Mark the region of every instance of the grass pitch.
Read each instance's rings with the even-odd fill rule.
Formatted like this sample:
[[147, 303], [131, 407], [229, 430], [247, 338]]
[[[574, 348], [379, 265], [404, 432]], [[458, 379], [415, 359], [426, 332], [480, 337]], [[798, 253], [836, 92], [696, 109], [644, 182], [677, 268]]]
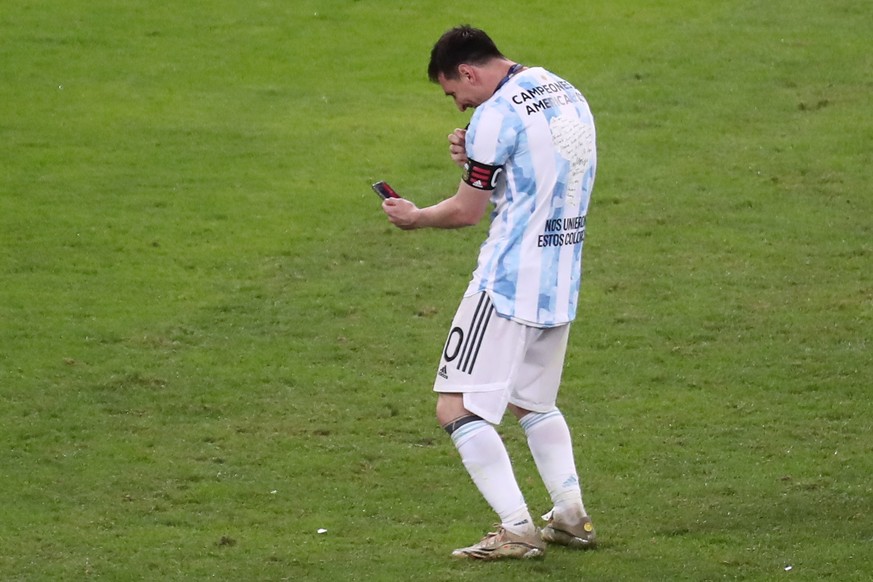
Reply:
[[[60, 4], [11, 0], [0, 13], [0, 237], [0, 500], [0, 578], [6, 580], [113, 579], [406, 580], [712, 580], [866, 580], [873, 569], [873, 462], [870, 331], [873, 308], [870, 34], [873, 18], [868, 2], [678, 2], [502, 3], [500, 10], [466, 3], [361, 1], [129, 3], [73, 0]], [[368, 183], [383, 178], [423, 205], [454, 191], [458, 177], [448, 160], [444, 135], [467, 121], [424, 75], [429, 48], [443, 30], [462, 21], [484, 27], [511, 58], [552, 69], [585, 92], [597, 119], [600, 164], [589, 226], [580, 318], [573, 331], [560, 404], [576, 437], [579, 470], [603, 545], [595, 552], [554, 551], [537, 563], [469, 564], [449, 561], [450, 549], [473, 542], [494, 520], [433, 419], [432, 369], [485, 230], [400, 233], [385, 223]], [[507, 421], [502, 428], [533, 512], [549, 509], [519, 428]]]

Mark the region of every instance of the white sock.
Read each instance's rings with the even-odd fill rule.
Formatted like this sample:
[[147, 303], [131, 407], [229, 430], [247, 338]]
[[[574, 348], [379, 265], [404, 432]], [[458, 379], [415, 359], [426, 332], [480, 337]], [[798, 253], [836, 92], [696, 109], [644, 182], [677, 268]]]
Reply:
[[553, 502], [555, 514], [568, 521], [573, 521], [587, 515], [582, 500], [582, 494], [574, 460], [570, 432], [562, 413], [556, 409], [546, 413], [531, 412], [520, 419], [520, 423], [526, 434], [529, 447], [539, 472]]
[[502, 527], [514, 533], [522, 534], [531, 532], [535, 528], [522, 493], [517, 483], [505, 445], [493, 426], [482, 420], [478, 420], [464, 425], [452, 433], [451, 437], [469, 474], [482, 495], [500, 518]]

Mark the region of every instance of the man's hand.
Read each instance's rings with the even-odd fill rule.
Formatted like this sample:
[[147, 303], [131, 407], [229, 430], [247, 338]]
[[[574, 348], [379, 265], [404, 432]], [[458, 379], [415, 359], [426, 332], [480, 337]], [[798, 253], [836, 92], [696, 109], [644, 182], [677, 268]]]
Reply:
[[465, 141], [466, 130], [458, 128], [448, 135], [449, 147], [451, 158], [455, 164], [462, 168], [466, 164], [468, 159], [466, 154]]
[[475, 225], [482, 219], [486, 212], [490, 197], [490, 192], [474, 188], [461, 180], [456, 194], [434, 205], [420, 208], [410, 201], [402, 198], [389, 198], [383, 201], [382, 208], [391, 223], [401, 229], [408, 230], [427, 228], [440, 228], [444, 229], [465, 227]]
[[404, 230], [411, 230], [416, 228], [421, 211], [415, 204], [408, 200], [401, 198], [388, 198], [382, 202], [382, 208], [391, 223]]

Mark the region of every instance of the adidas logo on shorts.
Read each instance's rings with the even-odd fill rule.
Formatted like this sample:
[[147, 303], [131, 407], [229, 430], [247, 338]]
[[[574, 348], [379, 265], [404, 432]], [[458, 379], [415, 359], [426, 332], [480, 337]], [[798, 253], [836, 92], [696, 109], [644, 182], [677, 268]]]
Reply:
[[439, 376], [445, 379], [448, 379], [447, 366], [443, 365], [440, 369], [438, 373]]

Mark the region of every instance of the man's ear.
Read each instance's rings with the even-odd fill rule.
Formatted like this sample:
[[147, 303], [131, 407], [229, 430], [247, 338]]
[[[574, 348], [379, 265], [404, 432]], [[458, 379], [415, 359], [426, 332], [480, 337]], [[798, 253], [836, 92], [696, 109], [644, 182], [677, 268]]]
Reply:
[[463, 63], [458, 66], [459, 77], [463, 80], [471, 81], [475, 81], [478, 77], [477, 72], [474, 67], [465, 63]]

